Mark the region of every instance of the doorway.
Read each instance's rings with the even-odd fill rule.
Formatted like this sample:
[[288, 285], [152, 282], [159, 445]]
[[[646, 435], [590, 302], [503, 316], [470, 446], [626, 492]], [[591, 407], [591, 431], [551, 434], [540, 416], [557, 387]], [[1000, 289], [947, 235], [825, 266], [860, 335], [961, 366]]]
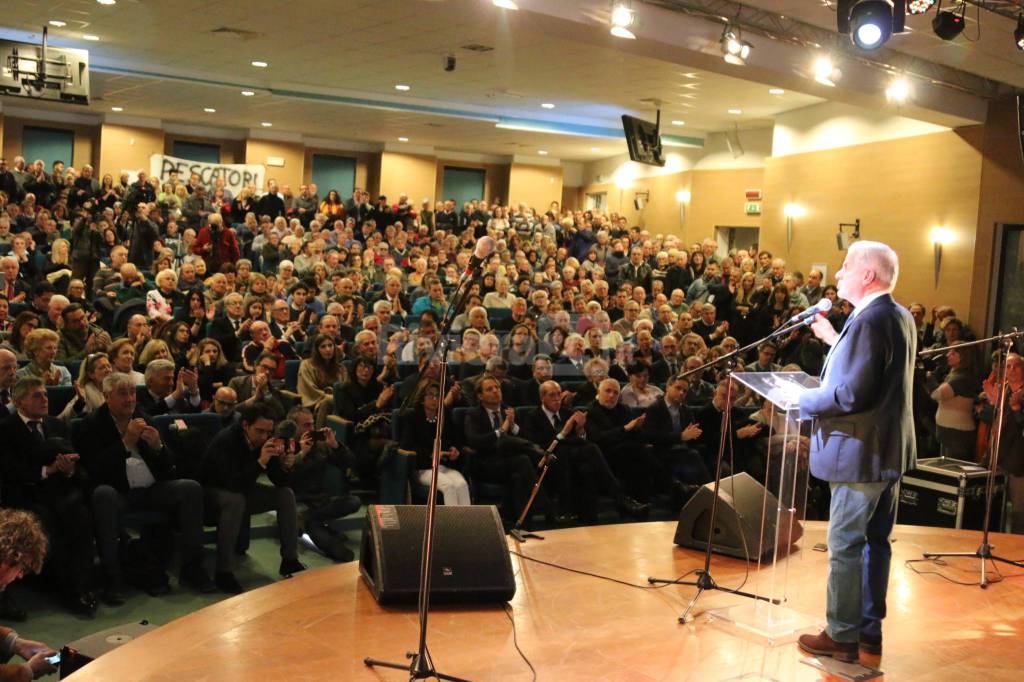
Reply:
[[445, 167], [443, 173], [443, 193], [445, 199], [453, 199], [456, 203], [456, 211], [461, 211], [463, 204], [472, 200], [483, 200], [485, 189], [485, 171], [481, 169], [450, 167]]
[[[1024, 317], [1024, 225], [1016, 224], [999, 224], [996, 229], [995, 250], [989, 301], [989, 332], [1008, 331], [1020, 325]], [[1019, 350], [1022, 342], [1017, 341]]]
[[759, 227], [715, 226], [715, 237], [718, 244], [717, 256], [725, 258], [732, 249], [745, 250], [759, 243]]

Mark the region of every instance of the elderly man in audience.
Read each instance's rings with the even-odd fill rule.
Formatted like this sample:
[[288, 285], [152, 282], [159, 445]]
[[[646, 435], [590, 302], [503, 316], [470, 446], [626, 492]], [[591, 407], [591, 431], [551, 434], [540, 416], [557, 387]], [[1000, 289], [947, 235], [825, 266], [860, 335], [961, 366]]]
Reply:
[[[107, 402], [85, 420], [75, 436], [75, 443], [91, 489], [91, 502], [101, 565], [106, 582], [101, 598], [110, 606], [124, 603], [124, 579], [119, 547], [122, 515], [129, 510], [159, 511], [173, 517], [181, 537], [181, 582], [201, 592], [212, 592], [213, 584], [202, 565], [203, 506], [202, 489], [195, 480], [177, 478], [174, 453], [165, 446], [158, 431], [145, 414], [137, 408], [135, 383], [129, 376], [115, 371], [103, 380], [103, 392]], [[146, 586], [156, 594], [166, 591], [166, 583]]]
[[249, 331], [251, 341], [242, 348], [242, 367], [249, 372], [254, 371], [256, 359], [266, 354], [274, 356], [277, 360], [277, 367], [272, 378], [279, 381], [284, 379], [284, 364], [286, 360], [298, 359], [298, 355], [291, 344], [284, 338], [274, 338], [268, 324], [262, 321], [256, 321], [251, 324]]
[[168, 359], [154, 359], [147, 365], [144, 372], [146, 389], [139, 397], [139, 409], [147, 415], [153, 417], [165, 414], [178, 414], [195, 413], [199, 411], [201, 401], [198, 383], [198, 374], [192, 369], [184, 367], [177, 371], [177, 376], [174, 362]]

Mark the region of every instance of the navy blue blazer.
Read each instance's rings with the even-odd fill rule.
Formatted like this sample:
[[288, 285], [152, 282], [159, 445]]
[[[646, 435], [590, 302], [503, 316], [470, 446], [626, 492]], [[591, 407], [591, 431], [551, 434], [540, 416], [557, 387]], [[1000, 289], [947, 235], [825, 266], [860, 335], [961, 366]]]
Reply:
[[912, 405], [913, 375], [917, 336], [913, 319], [908, 311], [896, 303], [889, 293], [872, 301], [848, 321], [826, 358], [820, 388], [804, 391], [799, 400], [801, 419], [813, 419], [810, 457], [811, 473], [817, 478], [832, 482], [873, 482], [899, 479], [916, 455]]

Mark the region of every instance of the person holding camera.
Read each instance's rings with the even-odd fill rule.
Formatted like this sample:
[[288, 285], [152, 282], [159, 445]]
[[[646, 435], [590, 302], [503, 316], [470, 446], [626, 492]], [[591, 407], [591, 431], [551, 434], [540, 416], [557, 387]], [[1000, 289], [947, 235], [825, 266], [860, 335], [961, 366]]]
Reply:
[[[284, 438], [274, 437], [274, 429], [277, 413], [266, 404], [259, 401], [239, 408], [240, 420], [219, 432], [210, 443], [204, 457], [201, 476], [205, 494], [205, 507], [209, 518], [217, 520], [217, 555], [215, 583], [218, 588], [230, 594], [239, 594], [245, 591], [233, 573], [244, 516], [276, 509], [281, 552], [280, 574], [285, 577], [306, 569], [298, 560], [298, 517], [295, 494], [289, 486], [297, 458], [296, 453], [288, 449]], [[265, 473], [273, 485], [260, 484], [257, 480]]]
[[[29, 571], [37, 573], [41, 570], [48, 546], [46, 535], [36, 517], [29, 512], [11, 509], [0, 509], [0, 589], [3, 589]], [[25, 682], [53, 673], [57, 670], [54, 659], [56, 651], [44, 643], [23, 638], [13, 629], [0, 626], [0, 660], [4, 661], [0, 666], [0, 682]], [[15, 655], [25, 660], [22, 664], [6, 663]]]
[[319, 550], [336, 562], [346, 562], [354, 560], [354, 552], [344, 545], [345, 538], [330, 527], [329, 521], [350, 515], [361, 507], [361, 499], [348, 493], [336, 494], [328, 491], [324, 485], [328, 465], [344, 471], [353, 464], [354, 458], [348, 448], [337, 440], [332, 428], [314, 429], [313, 413], [307, 408], [297, 406], [290, 411], [286, 420], [278, 426], [278, 432], [283, 434], [286, 424], [293, 434], [289, 446], [294, 449], [296, 460], [291, 476], [291, 487], [295, 493], [297, 501], [305, 504], [306, 510], [301, 516], [300, 525]]

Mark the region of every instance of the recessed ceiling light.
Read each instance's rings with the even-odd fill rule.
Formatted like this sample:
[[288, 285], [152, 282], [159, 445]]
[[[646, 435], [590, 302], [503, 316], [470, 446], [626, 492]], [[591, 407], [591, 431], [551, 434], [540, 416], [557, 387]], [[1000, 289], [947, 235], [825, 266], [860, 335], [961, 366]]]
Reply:
[[409, 85], [405, 84], [397, 84], [394, 86], [396, 90], [403, 91], [408, 91], [411, 89]]
[[111, 109], [112, 111], [117, 112], [122, 112], [123, 110], [123, 108], [119, 106], [112, 106]]
[[591, 150], [591, 152], [599, 152], [602, 150], [598, 147], [592, 147]]
[[398, 140], [400, 142], [408, 142], [409, 140], [409, 138], [405, 137], [399, 137]]
[[673, 120], [672, 119], [671, 124], [677, 126], [681, 126], [685, 125], [685, 121], [681, 120]]
[[206, 107], [204, 109], [204, 112], [209, 113], [216, 113], [216, 108]]
[[542, 102], [541, 107], [547, 109], [553, 109], [555, 108], [555, 104], [551, 103], [543, 103]]
[[99, 36], [91, 34], [83, 34], [83, 39], [89, 41], [98, 41], [100, 40]]
[[241, 93], [242, 96], [250, 97], [255, 95], [255, 92], [250, 90], [242, 90]]
[[265, 122], [261, 122], [261, 126], [264, 127], [272, 127], [272, 122], [268, 122], [264, 121]]
[[115, 5], [117, 0], [97, 0], [98, 3], [102, 5]]
[[770, 94], [775, 95], [780, 95], [785, 94], [785, 90], [780, 88], [771, 88], [769, 91]]
[[59, 28], [65, 27], [67, 25], [66, 22], [59, 20], [51, 20], [47, 23], [52, 26]]
[[742, 114], [742, 110], [740, 109], [730, 109], [729, 108], [728, 113], [734, 115], [738, 115]]
[[492, 4], [497, 7], [502, 9], [513, 10], [519, 10], [518, 6], [514, 0], [492, 0]]
[[539, 149], [538, 154], [543, 156], [548, 154], [548, 151], [546, 150], [540, 150]]
[[268, 65], [268, 63], [264, 61], [258, 60], [254, 60], [250, 62], [253, 67], [263, 68], [266, 68]]

